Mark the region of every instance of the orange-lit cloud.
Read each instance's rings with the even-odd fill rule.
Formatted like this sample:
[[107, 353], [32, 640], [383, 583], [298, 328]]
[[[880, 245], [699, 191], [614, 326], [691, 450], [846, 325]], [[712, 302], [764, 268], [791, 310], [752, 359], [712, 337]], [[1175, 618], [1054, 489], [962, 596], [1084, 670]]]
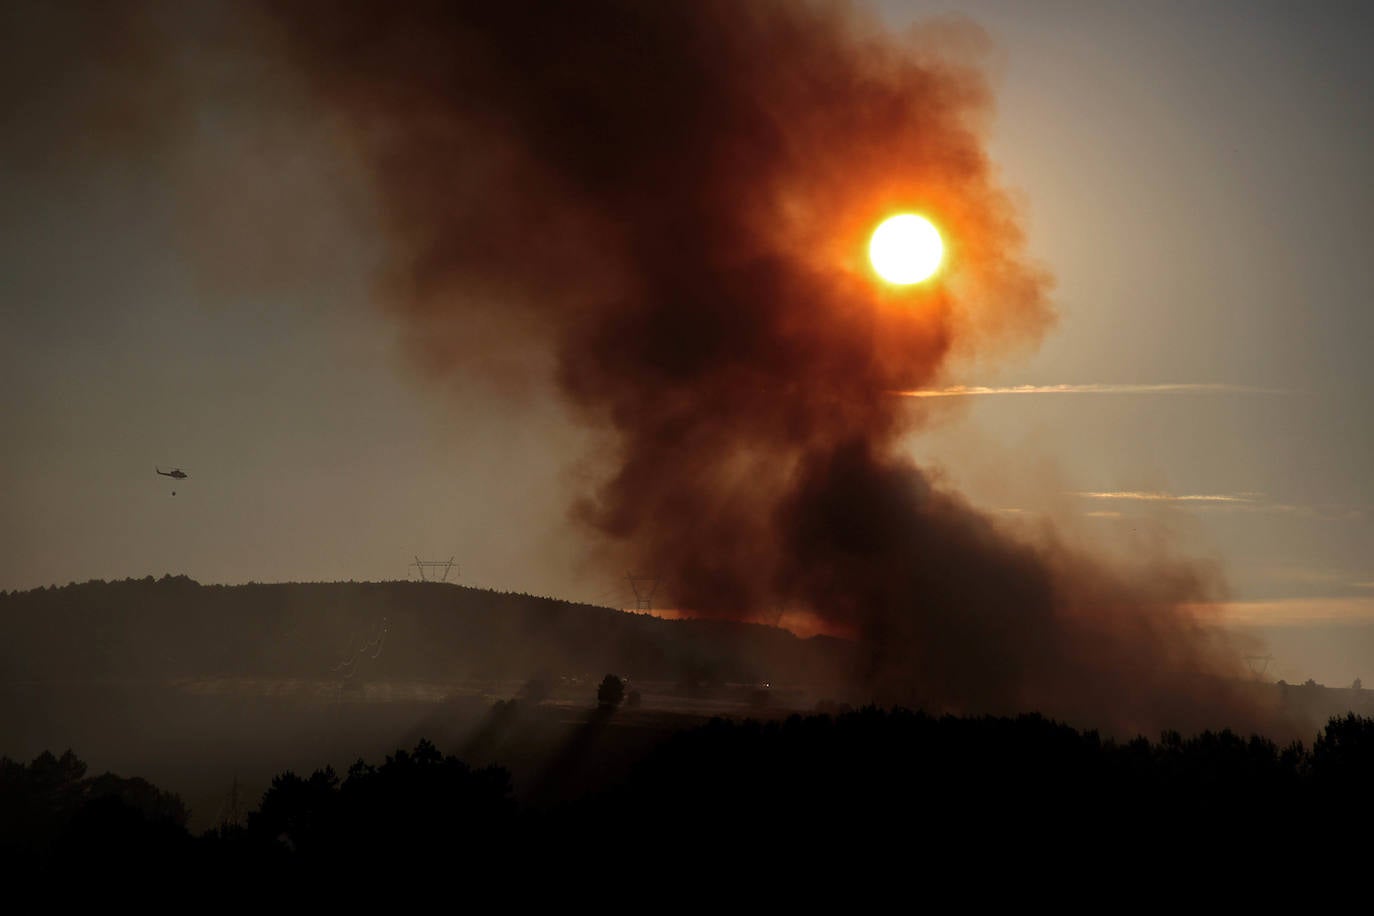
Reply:
[[1265, 600], [1235, 601], [1194, 606], [1193, 610], [1218, 622], [1232, 625], [1281, 627], [1317, 624], [1374, 624], [1374, 598], [1360, 597], [1303, 597]]
[[953, 386], [899, 391], [894, 393], [904, 397], [919, 398], [942, 398], [1010, 395], [1089, 394], [1157, 394], [1180, 393], [1281, 393], [1276, 390], [1237, 385], [1213, 383], [1110, 384], [1103, 383], [1086, 384], [1025, 385], [992, 387], [978, 386]]

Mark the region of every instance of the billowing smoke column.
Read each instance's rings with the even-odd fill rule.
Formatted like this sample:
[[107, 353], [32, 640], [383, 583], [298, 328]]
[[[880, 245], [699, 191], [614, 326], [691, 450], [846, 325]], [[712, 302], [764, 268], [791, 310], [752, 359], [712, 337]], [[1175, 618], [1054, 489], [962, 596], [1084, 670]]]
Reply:
[[[1017, 216], [996, 183], [980, 135], [990, 95], [978, 71], [960, 58], [982, 40], [973, 27], [943, 24], [897, 40], [843, 7], [786, 2], [386, 3], [287, 4], [277, 15], [290, 57], [357, 145], [374, 178], [391, 252], [381, 297], [414, 329], [430, 367], [517, 382], [532, 353], [554, 354], [557, 383], [580, 419], [607, 434], [612, 467], [606, 482], [573, 509], [598, 536], [611, 569], [649, 569], [667, 578], [676, 604], [695, 614], [749, 618], [787, 602], [858, 638], [866, 649], [860, 679], [875, 697], [971, 711], [1039, 710], [1120, 727], [1188, 726], [1199, 703], [1210, 721], [1244, 715], [1223, 684], [1232, 664], [1179, 605], [1204, 593], [1206, 580], [1185, 564], [1159, 564], [1130, 575], [1056, 545], [1022, 543], [927, 477], [898, 445], [921, 422], [922, 408], [889, 393], [934, 383], [949, 359], [1033, 346], [1051, 323], [1046, 274], [1025, 262]], [[927, 214], [944, 232], [948, 266], [932, 281], [907, 288], [884, 285], [866, 264], [866, 238], [884, 217], [903, 210]]]

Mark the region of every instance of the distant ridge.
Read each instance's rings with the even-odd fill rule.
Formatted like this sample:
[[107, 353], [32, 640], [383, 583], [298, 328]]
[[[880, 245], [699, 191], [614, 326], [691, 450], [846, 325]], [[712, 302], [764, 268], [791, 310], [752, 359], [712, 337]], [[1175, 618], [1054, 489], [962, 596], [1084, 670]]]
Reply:
[[356, 664], [366, 678], [396, 680], [519, 679], [616, 673], [642, 679], [694, 683], [813, 683], [832, 679], [848, 664], [849, 644], [823, 636], [804, 640], [786, 631], [762, 625], [702, 620], [667, 620], [557, 599], [442, 583], [362, 582], [202, 585], [183, 575], [102, 581], [0, 594], [0, 682], [71, 680], [85, 681], [220, 676], [259, 676], [325, 679], [349, 674], [348, 667]]

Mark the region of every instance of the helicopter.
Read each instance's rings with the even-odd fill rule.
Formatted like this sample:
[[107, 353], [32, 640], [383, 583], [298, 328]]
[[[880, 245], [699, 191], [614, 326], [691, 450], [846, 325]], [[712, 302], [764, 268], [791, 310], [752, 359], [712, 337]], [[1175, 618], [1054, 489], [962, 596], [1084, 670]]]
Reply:
[[159, 467], [155, 465], [155, 470], [158, 475], [171, 477], [177, 479], [185, 479], [189, 477], [181, 468], [175, 467], [168, 471], [164, 471]]

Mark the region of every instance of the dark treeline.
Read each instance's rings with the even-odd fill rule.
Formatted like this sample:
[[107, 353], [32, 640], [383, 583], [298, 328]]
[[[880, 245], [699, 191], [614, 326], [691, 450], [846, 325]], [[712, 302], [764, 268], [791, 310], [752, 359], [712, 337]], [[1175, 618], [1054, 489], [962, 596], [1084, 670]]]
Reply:
[[[28, 863], [32, 874], [125, 870], [154, 861], [186, 878], [287, 881], [337, 875], [409, 872], [482, 875], [542, 874], [545, 867], [595, 869], [663, 861], [718, 861], [744, 867], [916, 860], [930, 866], [1003, 868], [1050, 862], [1107, 865], [1132, 857], [1177, 856], [1180, 862], [1210, 860], [1220, 854], [1271, 857], [1313, 852], [1324, 841], [1368, 832], [1374, 810], [1374, 720], [1352, 716], [1331, 720], [1310, 747], [1223, 732], [1118, 743], [1035, 716], [962, 718], [869, 709], [837, 716], [816, 716], [765, 723], [718, 720], [670, 738], [617, 784], [551, 809], [518, 808], [506, 769], [474, 768], [424, 742], [375, 766], [359, 761], [342, 774], [326, 768], [307, 776], [281, 773], [243, 824], [227, 824], [196, 838], [186, 831], [181, 803], [138, 780], [88, 779], [76, 757], [44, 755], [27, 766], [4, 759], [0, 791], [5, 861]], [[587, 719], [587, 729], [606, 728], [617, 713], [602, 707]]]

